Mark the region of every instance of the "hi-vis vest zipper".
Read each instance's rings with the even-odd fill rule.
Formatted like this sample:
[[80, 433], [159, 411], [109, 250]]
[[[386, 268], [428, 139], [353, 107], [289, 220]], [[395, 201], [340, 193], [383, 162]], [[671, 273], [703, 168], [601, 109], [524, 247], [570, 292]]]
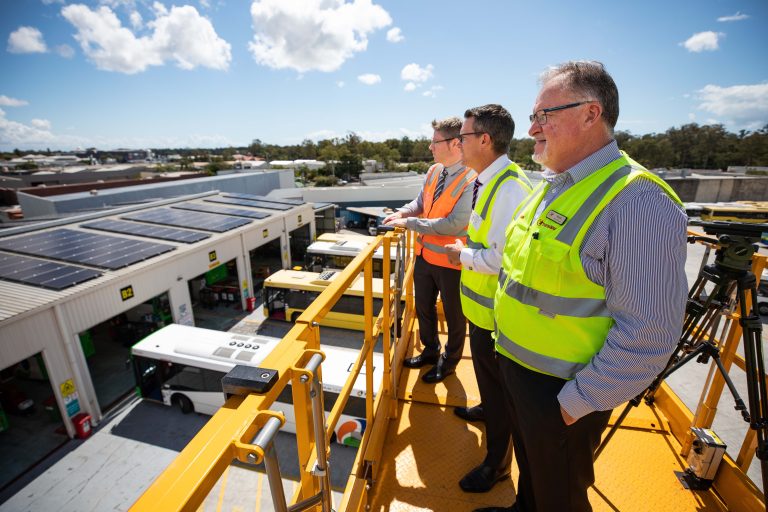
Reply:
[[[467, 246], [474, 249], [488, 249], [491, 244], [488, 239], [493, 209], [496, 201], [496, 193], [501, 186], [508, 181], [513, 180], [527, 193], [531, 192], [531, 183], [516, 163], [512, 163], [504, 169], [496, 174], [484, 187], [482, 193], [477, 199], [467, 231]], [[494, 326], [493, 309], [493, 302], [498, 278], [496, 274], [484, 274], [462, 267], [461, 282], [461, 302], [464, 315], [474, 324], [486, 330], [493, 330]], [[503, 208], [509, 208], [509, 205], [499, 205]]]
[[549, 187], [544, 182], [521, 204], [508, 234], [494, 304], [494, 315], [496, 323], [496, 350], [501, 354], [533, 370], [565, 379], [572, 379], [603, 346], [608, 332], [614, 322], [606, 306], [604, 288], [589, 280], [583, 268], [580, 256], [580, 247], [589, 228], [608, 203], [636, 178], [653, 180], [673, 201], [683, 204], [668, 184], [622, 153], [621, 157], [581, 180], [556, 199], [535, 219], [534, 213]]
[[[450, 185], [446, 186], [436, 201], [433, 198], [439, 180], [439, 176], [443, 169], [442, 164], [434, 164], [428, 172], [422, 196], [423, 202], [423, 212], [420, 217], [430, 219], [446, 218], [452, 211], [459, 199], [466, 186], [474, 181], [476, 174], [472, 169], [466, 167], [460, 171], [457, 177], [452, 181]], [[417, 235], [415, 245], [415, 253], [422, 256], [428, 263], [458, 270], [461, 266], [450, 263], [444, 246], [453, 243], [456, 239], [460, 239], [464, 242], [466, 238], [466, 226], [460, 236], [449, 236], [426, 234]]]

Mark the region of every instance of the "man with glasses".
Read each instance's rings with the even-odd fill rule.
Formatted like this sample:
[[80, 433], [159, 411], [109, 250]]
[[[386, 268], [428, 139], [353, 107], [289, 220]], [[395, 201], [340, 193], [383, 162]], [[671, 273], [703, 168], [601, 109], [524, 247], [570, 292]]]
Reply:
[[[419, 355], [406, 359], [403, 364], [410, 368], [420, 368], [426, 365], [435, 365], [421, 377], [424, 382], [433, 383], [440, 382], [453, 373], [462, 355], [466, 330], [466, 321], [462, 312], [459, 294], [459, 285], [461, 276], [460, 265], [449, 261], [445, 245], [453, 242], [457, 238], [464, 239], [471, 210], [472, 188], [475, 172], [462, 163], [459, 141], [460, 119], [454, 117], [439, 121], [433, 121], [432, 126], [434, 131], [430, 148], [436, 163], [427, 172], [424, 187], [417, 198], [383, 220], [386, 225], [401, 227], [416, 231], [414, 281], [416, 310], [420, 336], [424, 349]], [[445, 349], [441, 356], [441, 346], [438, 336], [436, 303], [439, 291], [448, 330], [448, 337]]]
[[507, 155], [514, 132], [514, 122], [509, 112], [500, 105], [490, 104], [466, 110], [460, 136], [463, 162], [478, 172], [473, 189], [473, 208], [468, 229], [467, 246], [460, 239], [447, 246], [449, 260], [462, 265], [461, 290], [462, 309], [468, 321], [472, 359], [482, 404], [472, 407], [456, 407], [453, 413], [468, 421], [485, 420], [486, 455], [482, 463], [467, 473], [458, 484], [466, 492], [487, 492], [499, 481], [509, 477], [512, 451], [508, 411], [505, 399], [492, 336], [494, 327], [493, 302], [505, 239], [505, 232], [517, 207], [531, 190], [530, 182], [524, 173]]
[[687, 219], [678, 197], [667, 184], [619, 151], [612, 134], [620, 112], [616, 84], [600, 62], [567, 62], [543, 73], [528, 132], [535, 141], [533, 159], [544, 167], [543, 181], [523, 203], [508, 233], [494, 303], [499, 364], [512, 417], [512, 437], [520, 471], [515, 505], [506, 508], [492, 507], [480, 511], [591, 511], [587, 490], [594, 482], [593, 457], [613, 408], [642, 392], [664, 367], [681, 333], [687, 290], [685, 271]]

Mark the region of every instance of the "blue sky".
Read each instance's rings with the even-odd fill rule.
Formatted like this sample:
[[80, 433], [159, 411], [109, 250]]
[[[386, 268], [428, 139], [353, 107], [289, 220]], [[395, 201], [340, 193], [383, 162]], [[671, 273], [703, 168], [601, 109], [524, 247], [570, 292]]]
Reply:
[[414, 0], [180, 0], [176, 3], [139, 0], [0, 0], [0, 150], [97, 148], [214, 147], [249, 144], [255, 138], [278, 145], [343, 136], [351, 130], [370, 140], [430, 135], [431, 119], [463, 114], [466, 108], [487, 103], [502, 103], [517, 121], [516, 137], [526, 136], [527, 120], [537, 92], [537, 76], [545, 67], [571, 59], [602, 60], [619, 86], [621, 112], [617, 128], [637, 134], [659, 132], [691, 122], [724, 124], [729, 131], [758, 129], [768, 124], [768, 8], [766, 0], [620, 1]]

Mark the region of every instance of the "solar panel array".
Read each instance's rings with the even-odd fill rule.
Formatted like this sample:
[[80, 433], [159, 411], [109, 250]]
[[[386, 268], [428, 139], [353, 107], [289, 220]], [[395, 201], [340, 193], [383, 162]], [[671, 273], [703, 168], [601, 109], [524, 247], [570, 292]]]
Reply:
[[220, 215], [198, 212], [176, 210], [169, 208], [160, 208], [133, 213], [122, 217], [123, 219], [134, 220], [170, 226], [186, 227], [219, 233], [228, 231], [252, 222], [252, 220], [241, 218], [232, 218]]
[[173, 205], [172, 208], [225, 215], [229, 215], [257, 219], [263, 219], [272, 215], [270, 213], [248, 210], [215, 206], [196, 203], [184, 203], [177, 205]]
[[255, 207], [272, 210], [285, 211], [292, 209], [294, 206], [283, 204], [273, 203], [262, 201], [221, 197], [205, 198], [204, 201], [209, 202], [235, 205], [242, 206]]
[[194, 243], [208, 238], [212, 235], [183, 229], [163, 227], [117, 220], [102, 220], [80, 225], [81, 227], [91, 229], [123, 234], [127, 234], [177, 242], [190, 243]]
[[0, 249], [15, 253], [36, 256], [41, 256], [53, 259], [114, 270], [142, 261], [175, 249], [174, 246], [159, 243], [139, 241], [126, 238], [84, 232], [63, 228], [0, 240]]
[[0, 252], [0, 279], [15, 282], [42, 287], [58, 291], [101, 276], [101, 272], [91, 269], [12, 254]]
[[299, 199], [281, 198], [272, 198], [264, 196], [240, 193], [224, 193], [223, 196], [228, 197], [251, 200], [268, 202], [281, 204], [285, 204], [297, 206], [301, 205], [306, 204], [305, 201]]

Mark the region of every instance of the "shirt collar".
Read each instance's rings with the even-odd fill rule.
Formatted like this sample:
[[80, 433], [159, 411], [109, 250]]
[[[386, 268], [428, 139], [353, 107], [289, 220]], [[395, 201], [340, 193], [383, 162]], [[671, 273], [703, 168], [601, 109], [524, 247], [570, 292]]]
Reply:
[[511, 164], [511, 160], [509, 158], [506, 154], [502, 154], [480, 173], [478, 173], [478, 179], [482, 184], [487, 183], [498, 173], [505, 168]]
[[450, 166], [444, 167], [448, 170], [448, 175], [452, 176], [457, 173], [464, 169], [465, 167], [462, 161], [461, 160], [456, 163]]
[[545, 169], [542, 174], [542, 178], [552, 185], [561, 185], [568, 181], [576, 183], [588, 176], [595, 171], [621, 157], [616, 140], [612, 140], [607, 145], [588, 156], [569, 169], [561, 173], [556, 173], [549, 169]]

